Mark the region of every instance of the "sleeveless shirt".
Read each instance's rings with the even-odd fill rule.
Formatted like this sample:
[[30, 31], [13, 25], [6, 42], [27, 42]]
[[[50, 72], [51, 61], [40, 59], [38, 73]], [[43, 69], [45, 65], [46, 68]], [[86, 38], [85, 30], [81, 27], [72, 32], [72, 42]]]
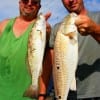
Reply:
[[0, 37], [0, 100], [32, 100], [27, 97], [23, 97], [23, 94], [27, 88], [28, 88], [31, 83], [31, 77], [29, 72], [28, 69], [26, 61], [27, 57], [27, 48], [28, 38], [28, 34], [30, 33], [32, 26], [32, 24], [30, 24], [26, 31], [19, 37], [17, 37], [14, 35], [13, 28], [12, 28], [15, 21], [15, 18], [12, 18], [8, 23], [5, 28], [3, 32]]

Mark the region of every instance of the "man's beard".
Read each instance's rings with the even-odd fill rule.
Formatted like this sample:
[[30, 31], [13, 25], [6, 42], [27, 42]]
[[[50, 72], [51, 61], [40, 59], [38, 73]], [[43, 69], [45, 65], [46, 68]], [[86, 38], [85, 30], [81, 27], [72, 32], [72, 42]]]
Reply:
[[34, 16], [33, 13], [30, 13], [22, 12], [22, 15], [26, 17], [33, 17]]

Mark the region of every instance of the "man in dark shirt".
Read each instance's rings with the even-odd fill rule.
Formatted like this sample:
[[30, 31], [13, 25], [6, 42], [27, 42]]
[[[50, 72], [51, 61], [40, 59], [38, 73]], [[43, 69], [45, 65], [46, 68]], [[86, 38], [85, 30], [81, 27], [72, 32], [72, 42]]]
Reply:
[[[77, 19], [75, 23], [77, 26], [78, 30], [80, 34], [78, 34], [79, 42], [79, 60], [76, 74], [77, 80], [77, 99], [81, 100], [96, 100], [100, 99], [100, 86], [99, 88], [100, 80], [100, 45], [99, 47], [100, 39], [100, 12], [90, 12], [85, 8], [83, 0], [62, 0], [64, 6], [68, 11], [69, 13], [74, 12], [78, 15]], [[50, 42], [49, 42], [51, 49], [51, 53], [53, 57], [53, 51], [54, 43], [57, 31], [59, 27], [60, 23], [59, 23], [55, 25], [52, 33], [50, 37]], [[69, 97], [70, 100], [76, 100], [76, 98], [74, 96], [73, 98]]]

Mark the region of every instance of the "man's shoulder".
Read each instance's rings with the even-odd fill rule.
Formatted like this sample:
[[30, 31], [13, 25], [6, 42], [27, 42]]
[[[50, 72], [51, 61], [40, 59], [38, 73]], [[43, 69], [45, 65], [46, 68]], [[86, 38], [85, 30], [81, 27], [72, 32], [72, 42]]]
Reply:
[[91, 16], [98, 16], [99, 15], [100, 17], [100, 11], [88, 11], [88, 15]]
[[55, 24], [54, 27], [58, 27], [61, 23], [62, 22], [59, 22]]
[[92, 11], [90, 12], [89, 10], [88, 15], [89, 17], [93, 19], [96, 23], [100, 23], [100, 11]]
[[2, 32], [7, 23], [8, 23], [9, 19], [5, 19], [1, 21], [0, 24], [0, 32]]
[[0, 25], [1, 25], [8, 22], [9, 20], [10, 19], [5, 19], [1, 21], [0, 20]]
[[61, 24], [61, 22], [59, 22], [55, 24], [52, 29], [54, 30], [52, 31], [57, 31], [59, 28]]
[[9, 18], [7, 19], [3, 19], [0, 23], [0, 32], [2, 32], [6, 26], [8, 22], [12, 19], [14, 18]]

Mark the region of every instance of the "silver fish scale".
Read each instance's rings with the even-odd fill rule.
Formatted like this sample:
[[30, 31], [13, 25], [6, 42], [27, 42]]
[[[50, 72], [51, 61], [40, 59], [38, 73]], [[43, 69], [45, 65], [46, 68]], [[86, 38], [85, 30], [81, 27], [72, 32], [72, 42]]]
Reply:
[[32, 82], [29, 88], [25, 91], [24, 96], [33, 97], [35, 97], [33, 98], [37, 97], [39, 85], [39, 76], [41, 75], [42, 71], [42, 67], [44, 54], [46, 42], [46, 24], [45, 17], [41, 14], [39, 14], [36, 21], [33, 26], [32, 30], [29, 36], [28, 51], [28, 59], [29, 67], [31, 74], [32, 78]]
[[73, 81], [75, 76], [76, 66], [77, 68], [78, 54], [78, 46], [77, 33], [77, 29], [74, 23], [75, 19], [75, 17], [76, 15], [72, 13], [73, 14], [70, 14], [66, 17], [65, 18], [62, 23], [57, 33], [56, 40], [55, 38], [54, 51], [54, 61], [53, 72], [54, 86], [56, 98], [58, 100], [66, 100], [68, 95], [69, 89], [72, 88], [74, 89], [76, 85], [77, 84], [70, 85], [75, 81]]

